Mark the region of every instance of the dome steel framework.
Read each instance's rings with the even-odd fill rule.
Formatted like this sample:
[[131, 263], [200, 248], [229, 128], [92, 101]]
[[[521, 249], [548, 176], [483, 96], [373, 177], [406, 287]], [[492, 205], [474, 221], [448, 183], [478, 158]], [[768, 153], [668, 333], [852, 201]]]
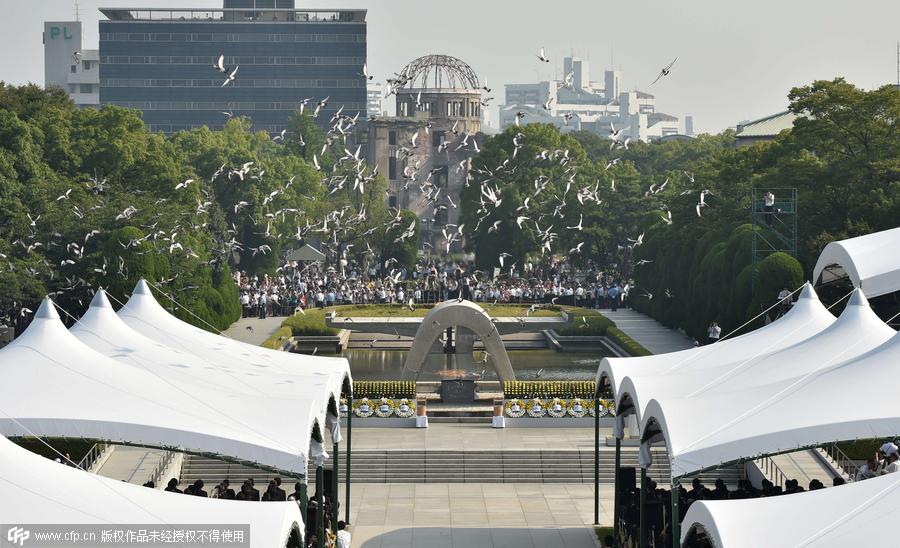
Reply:
[[477, 90], [481, 87], [476, 73], [468, 64], [458, 58], [446, 55], [435, 54], [421, 57], [411, 62], [399, 73], [407, 78], [404, 87], [408, 89], [468, 89]]

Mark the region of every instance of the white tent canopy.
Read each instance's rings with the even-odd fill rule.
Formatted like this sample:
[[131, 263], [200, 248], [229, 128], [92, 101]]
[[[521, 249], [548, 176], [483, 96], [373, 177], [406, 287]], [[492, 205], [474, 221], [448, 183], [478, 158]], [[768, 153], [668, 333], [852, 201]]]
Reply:
[[664, 354], [629, 358], [604, 358], [601, 362], [596, 379], [598, 388], [607, 379], [618, 402], [622, 383], [626, 376], [637, 377], [665, 375], [684, 370], [697, 370], [729, 363], [739, 362], [756, 357], [762, 352], [774, 352], [803, 340], [821, 331], [833, 323], [835, 318], [821, 303], [810, 284], [806, 284], [789, 312], [770, 324], [740, 336], [702, 347]]
[[[232, 411], [239, 416], [249, 407], [254, 412], [239, 422], [219, 408], [228, 398], [206, 388], [177, 383], [106, 357], [80, 342], [63, 325], [51, 301], [45, 298], [26, 332], [0, 351], [0, 384], [25, 396], [0, 399], [0, 434], [8, 436], [78, 437], [147, 446], [180, 448], [187, 452], [217, 454], [230, 459], [255, 463], [297, 475], [305, 475], [308, 446], [294, 448], [261, 432], [263, 424], [290, 425], [289, 417], [277, 416], [283, 410], [267, 398], [243, 396], [234, 400]], [[312, 419], [322, 403], [311, 401], [308, 409], [298, 410], [296, 416]], [[293, 424], [307, 436], [312, 424]]]
[[[206, 388], [205, 394], [214, 399], [202, 401], [223, 416], [233, 418], [236, 422], [251, 425], [257, 431], [295, 453], [307, 454], [310, 442], [310, 435], [316, 424], [325, 425], [327, 404], [330, 393], [328, 374], [307, 373], [303, 375], [290, 375], [251, 371], [252, 366], [240, 360], [232, 367], [227, 364], [212, 363], [189, 353], [179, 351], [147, 338], [128, 327], [113, 310], [102, 289], [96, 293], [88, 310], [69, 331], [85, 345], [108, 357], [171, 382], [174, 390], [189, 387], [188, 394], [194, 395], [193, 388]], [[268, 403], [263, 408], [257, 404], [260, 397]]]
[[[294, 375], [327, 374], [330, 393], [334, 399], [335, 407], [339, 404], [342, 389], [350, 389], [351, 375], [348, 361], [344, 358], [309, 356], [272, 350], [248, 344], [214, 334], [182, 321], [169, 313], [154, 298], [147, 283], [142, 279], [137, 285], [130, 299], [118, 312], [119, 317], [132, 329], [148, 338], [174, 349], [201, 357], [207, 362], [237, 368], [234, 364], [242, 361], [245, 365], [241, 371], [258, 371], [261, 375], [265, 373]], [[335, 415], [336, 409], [331, 409]]]
[[[895, 335], [895, 331], [885, 324], [871, 309], [861, 291], [857, 289], [851, 296], [841, 316], [833, 323], [820, 332], [795, 344], [786, 345], [796, 340], [792, 331], [782, 329], [776, 333], [770, 329], [770, 344], [760, 343], [759, 355], [746, 359], [703, 368], [689, 367], [665, 375], [625, 377], [619, 391], [619, 414], [629, 408], [637, 412], [638, 419], [642, 419], [648, 400], [664, 398], [698, 397], [708, 394], [741, 390], [797, 377], [837, 362], [852, 359], [882, 344]], [[774, 353], [770, 349], [783, 347]]]
[[842, 486], [783, 496], [727, 501], [699, 501], [690, 506], [682, 524], [682, 541], [686, 540], [693, 527], [701, 526], [714, 546], [718, 548], [755, 548], [767, 546], [814, 546], [818, 548], [845, 548], [849, 546], [896, 546], [896, 517], [900, 509], [900, 477], [897, 473], [883, 476]]
[[[894, 403], [900, 387], [900, 335], [894, 335], [887, 342], [851, 360], [842, 360], [839, 353], [802, 375], [748, 388], [689, 398], [662, 398], [649, 401], [641, 423], [644, 443], [663, 437], [667, 443], [673, 478], [714, 467], [726, 462], [789, 451], [834, 441], [892, 436], [900, 432], [900, 411]], [[852, 346], [858, 341], [848, 340], [845, 344]], [[794, 364], [779, 362], [787, 369]]]
[[858, 237], [829, 243], [822, 252], [815, 266], [813, 280], [819, 280], [820, 276], [823, 284], [848, 276], [855, 286], [862, 289], [869, 298], [894, 292], [900, 290], [900, 227]]
[[0, 436], [0, 515], [5, 523], [108, 525], [135, 524], [160, 525], [191, 524], [204, 525], [250, 524], [250, 546], [271, 548], [285, 546], [292, 529], [297, 529], [302, 539], [303, 519], [296, 502], [257, 503], [204, 498], [170, 493], [113, 480], [79, 470], [29, 452]]

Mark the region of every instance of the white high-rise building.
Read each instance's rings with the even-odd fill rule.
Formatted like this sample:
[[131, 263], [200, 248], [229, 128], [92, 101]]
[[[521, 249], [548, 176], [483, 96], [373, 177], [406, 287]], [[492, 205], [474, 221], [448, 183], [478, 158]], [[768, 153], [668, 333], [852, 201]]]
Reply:
[[78, 106], [94, 106], [99, 105], [100, 72], [99, 67], [99, 50], [82, 50], [82, 26], [80, 21], [71, 21], [67, 22], [45, 22], [43, 35], [45, 74], [45, 87], [56, 86], [61, 87]]
[[648, 141], [665, 136], [679, 133], [679, 118], [655, 111], [655, 96], [641, 91], [622, 91], [621, 86], [621, 72], [612, 70], [604, 71], [603, 82], [591, 81], [588, 62], [574, 57], [565, 57], [563, 79], [526, 84], [508, 84], [505, 90], [505, 104], [500, 106], [500, 128], [504, 129], [515, 123], [517, 113], [525, 114], [520, 120], [520, 124], [535, 123], [550, 123], [564, 131], [585, 130], [609, 136], [611, 125], [622, 132], [623, 136], [636, 140]]
[[380, 83], [370, 83], [367, 84], [367, 113], [369, 117], [379, 117], [383, 115], [384, 111], [383, 107], [384, 91], [384, 86]]

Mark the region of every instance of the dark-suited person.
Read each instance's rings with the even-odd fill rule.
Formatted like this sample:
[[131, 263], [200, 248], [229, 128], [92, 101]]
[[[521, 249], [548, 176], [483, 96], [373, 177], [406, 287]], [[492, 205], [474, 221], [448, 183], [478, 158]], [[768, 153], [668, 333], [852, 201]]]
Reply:
[[171, 478], [168, 483], [165, 489], [166, 492], [172, 492], [181, 494], [183, 491], [177, 488], [179, 480], [175, 478]]
[[201, 497], [208, 497], [208, 493], [203, 489], [204, 485], [204, 481], [197, 479], [191, 487], [191, 493], [185, 493]]
[[230, 500], [234, 500], [236, 495], [233, 489], [230, 488], [230, 483], [228, 479], [225, 479], [218, 485], [214, 488], [212, 497], [221, 499]]
[[267, 489], [262, 496], [262, 501], [266, 501], [279, 502], [287, 500], [284, 494], [284, 491], [279, 489], [275, 481], [273, 480], [269, 482]]
[[235, 500], [246, 501], [255, 501], [249, 482], [245, 481], [242, 485], [240, 492], [235, 496]]
[[260, 501], [261, 499], [260, 495], [260, 491], [255, 488], [255, 484], [254, 479], [250, 478], [246, 481], [248, 482], [255, 501]]
[[287, 500], [287, 494], [285, 490], [281, 488], [282, 481], [281, 478], [276, 476], [273, 480], [275, 482], [277, 490], [282, 498], [280, 499], [283, 501]]
[[287, 500], [294, 501], [300, 501], [303, 499], [303, 495], [301, 494], [302, 484], [301, 482], [295, 482], [295, 488], [294, 492], [287, 496]]

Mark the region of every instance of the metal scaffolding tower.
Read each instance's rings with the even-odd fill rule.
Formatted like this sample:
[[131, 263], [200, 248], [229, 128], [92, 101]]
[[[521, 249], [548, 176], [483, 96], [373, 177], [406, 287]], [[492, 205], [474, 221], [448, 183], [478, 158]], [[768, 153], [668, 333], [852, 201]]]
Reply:
[[[759, 263], [772, 253], [781, 251], [787, 253], [796, 258], [798, 246], [797, 218], [798, 214], [797, 207], [798, 192], [796, 188], [752, 188], [751, 219], [753, 227], [752, 253], [753, 275], [753, 283], [755, 287]], [[766, 208], [766, 202], [765, 195], [770, 192], [775, 196], [774, 203], [771, 209]]]

